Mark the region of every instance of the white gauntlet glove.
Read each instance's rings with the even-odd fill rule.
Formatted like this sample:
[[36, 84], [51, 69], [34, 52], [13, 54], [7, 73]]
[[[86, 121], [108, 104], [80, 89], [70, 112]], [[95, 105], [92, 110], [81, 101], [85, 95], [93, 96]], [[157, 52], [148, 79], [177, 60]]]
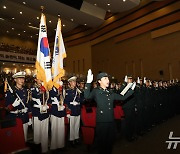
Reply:
[[16, 106], [20, 105], [20, 99], [16, 98], [12, 105], [14, 107], [18, 107]]
[[28, 124], [29, 126], [32, 125], [32, 119], [30, 117], [29, 120]]
[[91, 69], [88, 70], [87, 79], [87, 83], [91, 83], [93, 80], [93, 75]]
[[131, 88], [133, 90], [134, 90], [136, 86], [136, 82], [133, 82], [133, 84]]

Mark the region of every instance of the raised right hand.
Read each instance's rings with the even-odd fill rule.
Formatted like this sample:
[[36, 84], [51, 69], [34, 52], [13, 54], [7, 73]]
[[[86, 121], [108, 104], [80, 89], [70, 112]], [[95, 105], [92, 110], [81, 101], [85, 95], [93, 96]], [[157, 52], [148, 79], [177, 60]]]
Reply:
[[91, 69], [88, 70], [87, 79], [87, 83], [91, 83], [93, 80], [93, 75]]

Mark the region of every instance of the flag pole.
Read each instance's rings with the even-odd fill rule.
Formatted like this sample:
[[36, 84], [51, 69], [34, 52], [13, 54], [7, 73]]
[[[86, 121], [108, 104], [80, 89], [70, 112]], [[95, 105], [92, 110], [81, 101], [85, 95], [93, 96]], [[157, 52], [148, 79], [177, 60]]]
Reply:
[[[63, 106], [63, 98], [62, 96], [63, 92], [62, 94], [63, 89], [61, 87], [60, 96], [60, 106]], [[61, 21], [60, 17], [60, 14], [58, 14], [58, 21], [60, 19]], [[61, 78], [59, 78], [59, 83], [61, 80]], [[61, 27], [62, 29], [62, 24]]]

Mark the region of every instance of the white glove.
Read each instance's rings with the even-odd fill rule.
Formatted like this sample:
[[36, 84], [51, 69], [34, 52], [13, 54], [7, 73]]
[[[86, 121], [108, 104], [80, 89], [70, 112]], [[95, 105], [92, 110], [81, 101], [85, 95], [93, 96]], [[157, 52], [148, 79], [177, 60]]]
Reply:
[[70, 114], [65, 115], [68, 117], [66, 118], [70, 118]]
[[79, 104], [78, 102], [74, 101], [73, 104], [75, 106]]
[[17, 107], [20, 103], [20, 99], [16, 98], [17, 99], [13, 102], [12, 106], [14, 107]]
[[43, 105], [42, 104], [41, 109], [42, 112], [47, 111], [48, 108], [47, 105]]
[[146, 82], [146, 77], [144, 77], [144, 85]]
[[140, 84], [140, 80], [138, 76], [137, 81], [137, 83]]
[[59, 82], [60, 86], [63, 86], [63, 82], [61, 81]]
[[133, 90], [134, 90], [136, 86], [136, 82], [134, 82], [131, 88]]
[[29, 126], [32, 125], [32, 119], [30, 117], [29, 120], [28, 124]]
[[93, 80], [93, 75], [91, 69], [88, 70], [87, 79], [87, 83], [91, 83]]
[[60, 105], [58, 108], [58, 111], [62, 111], [66, 108], [65, 107], [64, 105]]
[[128, 79], [126, 74], [124, 81], [125, 82], [127, 82]]
[[27, 107], [23, 109], [22, 110], [23, 113], [27, 113], [28, 109]]

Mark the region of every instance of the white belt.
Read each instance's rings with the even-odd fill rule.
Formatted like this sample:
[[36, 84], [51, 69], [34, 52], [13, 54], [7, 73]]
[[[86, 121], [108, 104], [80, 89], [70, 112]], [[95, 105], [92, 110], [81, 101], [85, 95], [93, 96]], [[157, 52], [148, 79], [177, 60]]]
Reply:
[[40, 108], [41, 108], [41, 105], [38, 105], [34, 104], [33, 107]]
[[25, 109], [19, 110], [18, 109], [15, 111], [11, 111], [9, 112], [15, 114], [22, 113], [27, 113], [27, 109], [28, 110], [26, 107]]

